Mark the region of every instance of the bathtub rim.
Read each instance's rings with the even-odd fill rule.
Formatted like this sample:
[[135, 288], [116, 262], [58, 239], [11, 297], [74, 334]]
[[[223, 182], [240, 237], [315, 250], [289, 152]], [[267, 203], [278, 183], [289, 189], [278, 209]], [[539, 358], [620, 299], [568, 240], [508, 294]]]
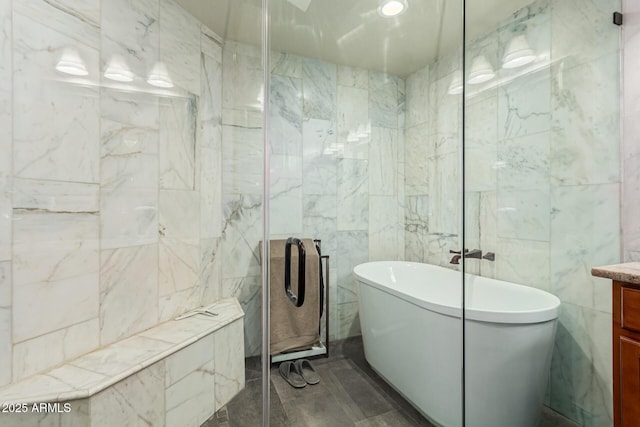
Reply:
[[[465, 320], [491, 323], [514, 324], [527, 324], [548, 322], [558, 319], [561, 302], [558, 297], [546, 291], [536, 288], [496, 279], [482, 278], [494, 282], [500, 286], [506, 286], [520, 288], [530, 294], [538, 294], [542, 299], [546, 299], [549, 305], [530, 310], [504, 310], [500, 311], [466, 307], [464, 311]], [[413, 295], [408, 294], [365, 277], [361, 272], [368, 265], [379, 264], [400, 265], [404, 264], [412, 266], [421, 265], [453, 272], [461, 275], [462, 273], [439, 266], [431, 264], [406, 261], [372, 261], [356, 265], [352, 270], [358, 282], [378, 289], [388, 294], [399, 298], [407, 302], [439, 314], [462, 319], [461, 298], [460, 294], [460, 304], [456, 306], [445, 305], [423, 300]], [[466, 274], [477, 278], [482, 276], [471, 275]]]

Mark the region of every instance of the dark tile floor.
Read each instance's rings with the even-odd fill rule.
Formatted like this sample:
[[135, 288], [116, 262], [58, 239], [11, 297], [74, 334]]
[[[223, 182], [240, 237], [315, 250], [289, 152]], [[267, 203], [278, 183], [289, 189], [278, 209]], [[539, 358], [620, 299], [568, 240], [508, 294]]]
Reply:
[[[275, 364], [271, 371], [271, 406], [270, 425], [276, 427], [339, 427], [343, 426], [364, 427], [392, 427], [433, 426], [425, 418], [371, 369], [364, 357], [361, 337], [355, 337], [332, 344], [330, 358], [318, 358], [311, 361], [322, 380], [319, 384], [298, 389], [292, 387], [280, 376]], [[246, 359], [246, 388], [227, 405], [221, 409], [201, 427], [261, 427], [261, 383], [259, 358]], [[574, 427], [574, 424], [545, 407], [540, 427]]]

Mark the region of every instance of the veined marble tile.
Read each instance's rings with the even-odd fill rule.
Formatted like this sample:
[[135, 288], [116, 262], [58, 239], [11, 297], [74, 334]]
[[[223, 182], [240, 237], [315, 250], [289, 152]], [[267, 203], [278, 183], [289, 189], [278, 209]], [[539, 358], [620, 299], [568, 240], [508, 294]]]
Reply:
[[160, 60], [166, 64], [171, 77], [176, 86], [181, 87], [194, 94], [200, 94], [200, 43], [201, 39], [200, 22], [194, 17], [188, 13], [173, 0], [160, 0], [160, 24], [159, 28], [160, 46]]
[[578, 306], [564, 302], [561, 307], [551, 367], [550, 407], [582, 425], [590, 427], [608, 426], [613, 425], [611, 332], [611, 314]]
[[368, 244], [369, 242], [368, 259], [371, 261], [380, 261], [399, 260], [401, 257], [397, 251], [398, 247], [398, 236], [402, 230], [399, 225], [397, 219], [397, 212], [398, 201], [395, 196], [370, 196], [369, 201], [369, 233]]
[[[462, 61], [462, 39], [459, 40], [457, 40], [456, 44], [450, 51], [442, 57], [434, 64], [435, 66], [431, 73], [433, 76], [433, 82], [445, 76], [449, 75], [456, 70], [460, 70]], [[455, 23], [459, 25], [459, 30], [450, 29], [453, 31], [459, 31], [455, 34], [462, 34], [461, 23]]]
[[303, 234], [311, 238], [322, 240], [322, 250], [323, 254], [328, 254], [332, 257], [336, 257], [337, 243], [337, 201], [335, 196], [331, 195], [303, 195]]
[[[464, 198], [465, 202], [464, 221], [464, 247], [471, 250], [480, 248], [480, 235], [481, 231], [480, 214], [480, 199], [481, 193], [473, 191], [465, 191]], [[475, 266], [479, 266], [480, 263], [472, 259], [467, 263], [467, 267]], [[472, 274], [478, 274], [477, 271], [470, 272], [472, 271], [466, 270]]]
[[551, 83], [551, 76], [549, 68], [544, 68], [534, 73], [523, 75], [512, 81], [499, 89], [498, 108], [498, 139], [504, 139], [513, 138], [549, 130], [551, 125], [551, 107], [550, 103]]
[[430, 232], [434, 233], [455, 234], [460, 234], [461, 196], [460, 155], [455, 152], [441, 156], [429, 158], [427, 167], [429, 175], [428, 182], [429, 187]]
[[336, 113], [336, 98], [337, 66], [317, 59], [307, 58], [303, 58], [303, 111], [305, 120], [311, 118], [329, 120], [333, 120]]
[[497, 121], [498, 113], [498, 100], [497, 96], [491, 96], [477, 102], [475, 99], [467, 100], [465, 107], [465, 121], [466, 125], [465, 144], [465, 149], [472, 149], [495, 150], [496, 144], [498, 137]]
[[497, 177], [499, 171], [505, 166], [498, 162], [495, 144], [493, 147], [479, 148], [465, 148], [465, 190], [470, 191], [488, 191], [495, 190], [498, 185], [503, 185], [503, 181], [499, 181]]
[[407, 128], [422, 124], [428, 123], [429, 119], [429, 78], [430, 68], [427, 66], [411, 74], [406, 81], [406, 121], [405, 125]]
[[176, 353], [168, 357], [165, 361], [165, 386], [168, 388], [183, 379], [191, 373], [197, 370], [209, 362], [214, 361], [214, 334], [210, 334]]
[[12, 285], [11, 274], [11, 263], [7, 261], [0, 262], [0, 387], [11, 382], [12, 378], [12, 342], [11, 333], [12, 329], [11, 320], [12, 316], [11, 309], [11, 289]]
[[160, 188], [165, 189], [195, 190], [196, 135], [197, 101], [193, 96], [188, 98], [163, 98], [160, 102], [160, 119], [161, 123], [159, 135], [160, 181]]
[[[99, 260], [98, 245], [98, 217], [93, 214], [71, 214], [49, 213], [37, 211], [14, 210], [14, 219], [13, 277], [14, 283], [13, 302], [14, 312], [13, 339], [18, 342], [97, 317], [98, 309]], [[59, 310], [63, 307], [74, 307], [74, 310]]]
[[423, 124], [415, 127], [407, 128], [405, 132], [404, 177], [404, 182], [406, 195], [416, 195], [427, 194], [429, 190], [429, 176], [428, 169], [429, 163], [427, 160], [430, 156], [430, 145], [429, 143], [430, 137], [428, 133], [428, 126]]
[[[640, 212], [640, 153], [635, 153], [635, 155], [624, 160], [623, 169], [622, 196], [623, 194], [622, 204], [623, 208], [622, 213], [622, 229], [624, 232], [622, 236], [624, 252], [624, 262], [634, 259], [636, 254], [640, 251], [640, 217], [634, 213]], [[638, 121], [634, 118], [626, 118], [625, 121]]]
[[368, 163], [366, 160], [338, 159], [338, 191], [337, 198], [338, 202], [337, 223], [338, 230], [364, 230], [368, 229], [369, 188]]
[[496, 278], [518, 284], [525, 285], [551, 292], [552, 290], [550, 279], [550, 243], [528, 240], [506, 239], [498, 239], [497, 246], [495, 249], [496, 257], [495, 264]]
[[303, 180], [303, 194], [307, 195], [312, 194], [336, 194], [337, 190], [337, 154], [339, 151], [337, 140], [336, 126], [335, 122], [324, 120], [310, 119], [303, 122], [303, 142], [302, 146], [303, 154], [302, 174]]
[[217, 378], [214, 371], [214, 361], [212, 360], [194, 370], [185, 377], [167, 388], [165, 396], [166, 402], [166, 426], [185, 427], [198, 427], [204, 423], [219, 406], [214, 405], [216, 392], [215, 381]]
[[338, 146], [338, 155], [345, 158], [351, 158], [366, 159], [368, 155], [369, 136], [371, 129], [371, 124], [369, 120], [369, 106], [368, 102], [369, 92], [364, 89], [354, 88], [342, 86], [338, 86], [337, 91], [337, 114]]
[[242, 321], [238, 320], [220, 330], [214, 332], [215, 348], [215, 407], [220, 408], [227, 404], [231, 398], [244, 388], [245, 382], [244, 357], [244, 352], [242, 338]]
[[164, 296], [199, 286], [200, 270], [200, 247], [198, 239], [161, 238], [159, 244], [159, 273], [158, 283], [160, 296]]
[[[487, 192], [482, 192], [480, 198], [480, 211], [479, 215], [480, 233], [480, 248], [485, 252], [498, 252], [497, 223], [497, 196], [496, 191], [491, 191]], [[496, 278], [496, 262], [488, 262], [481, 265], [481, 272], [482, 276]], [[502, 256], [498, 253], [497, 257]]]
[[273, 75], [270, 79], [270, 111], [269, 118], [270, 122], [269, 133], [270, 148], [272, 153], [278, 155], [287, 155], [300, 156], [302, 147], [302, 132], [303, 112], [302, 114], [303, 102], [302, 95], [303, 91], [301, 79]]
[[192, 191], [170, 190], [161, 190], [159, 198], [159, 222], [158, 224], [160, 236], [168, 238], [175, 238], [198, 239], [200, 222], [199, 217], [200, 210], [199, 201], [200, 201], [198, 192]]
[[97, 317], [88, 321], [81, 323], [28, 340], [15, 344], [13, 351], [13, 381], [19, 381], [36, 373], [41, 372], [93, 350], [99, 346], [99, 321]]
[[432, 134], [440, 135], [431, 141], [435, 144], [431, 149], [433, 155], [444, 155], [458, 150], [462, 145], [461, 141], [458, 137], [462, 124], [462, 99], [458, 96], [452, 96], [448, 92], [452, 77], [447, 76], [436, 81], [433, 95], [433, 99], [429, 100], [435, 110], [428, 116]]
[[394, 196], [397, 192], [398, 148], [398, 129], [372, 127], [369, 149], [369, 193], [375, 195]]
[[12, 166], [13, 120], [13, 104], [12, 93], [13, 89], [12, 42], [12, 8], [10, 0], [2, 0], [0, 4], [0, 24], [2, 28], [0, 32], [0, 128], [3, 129], [3, 134], [0, 138], [0, 178], [0, 260], [9, 260], [11, 256], [11, 229], [12, 225], [11, 214], [12, 206], [11, 197], [11, 181], [13, 173]]
[[[253, 127], [259, 126], [262, 120], [260, 116], [263, 109], [264, 97], [263, 91], [264, 81], [261, 53], [260, 48], [236, 42], [226, 42], [223, 51], [223, 83], [222, 87], [223, 95], [223, 108], [227, 111], [223, 111], [223, 124], [228, 125], [245, 126], [249, 125]], [[254, 119], [247, 121], [248, 116]]]
[[[159, 114], [159, 100], [156, 95], [145, 93], [123, 91], [107, 87], [102, 87], [100, 95], [101, 116], [103, 120], [130, 125], [125, 130], [134, 130], [132, 128], [138, 128], [145, 131], [158, 130], [160, 121]], [[153, 144], [144, 144], [142, 149], [146, 152], [158, 152], [158, 144], [155, 140]], [[129, 147], [124, 150], [132, 150]], [[105, 135], [104, 129], [102, 134]]]
[[338, 332], [337, 339], [341, 339], [361, 335], [360, 324], [358, 317], [358, 301], [354, 302], [350, 302], [338, 304], [337, 309], [338, 319]]
[[406, 196], [404, 207], [405, 216], [404, 220], [405, 224], [405, 229], [407, 233], [417, 233], [422, 235], [428, 232], [429, 226], [429, 195], [423, 195], [421, 196]]
[[570, 69], [564, 69], [562, 63], [554, 69], [552, 97], [552, 122], [553, 128], [551, 150], [551, 169], [552, 183], [559, 185], [577, 185], [619, 182], [620, 155], [618, 142], [620, 138], [620, 110], [619, 83], [617, 77], [619, 73], [619, 55], [617, 51], [598, 60]]
[[374, 126], [398, 129], [398, 78], [387, 74], [371, 71], [369, 74], [369, 116], [371, 120], [371, 125]]
[[337, 65], [337, 84], [342, 86], [359, 88], [364, 89], [368, 89], [369, 85], [369, 70], [362, 68], [356, 68], [348, 66], [342, 65]]
[[[201, 56], [201, 90], [199, 98], [198, 112], [200, 121], [200, 130], [205, 137], [208, 125], [216, 127], [221, 125], [222, 115], [222, 67], [221, 58], [217, 57], [213, 57], [203, 53]], [[216, 148], [218, 145], [210, 138], [204, 138], [202, 142], [206, 148]], [[222, 49], [216, 45], [217, 49]]]
[[115, 425], [137, 425], [141, 424], [154, 425], [163, 425], [165, 416], [164, 363], [159, 362], [133, 375], [92, 397], [90, 406], [92, 427], [107, 427]]
[[147, 189], [134, 189], [123, 191], [116, 189], [103, 188], [101, 192], [101, 213], [100, 217], [101, 241], [101, 249], [110, 249], [122, 247], [157, 243], [158, 239], [157, 219], [158, 215], [158, 195], [157, 190]]
[[53, 212], [78, 212], [82, 213], [97, 212], [99, 209], [99, 185], [69, 182], [19, 179], [14, 179], [13, 186], [13, 208], [18, 209], [43, 210]]
[[159, 321], [164, 322], [175, 318], [178, 316], [198, 307], [202, 306], [202, 299], [203, 289], [197, 285], [183, 290], [170, 293], [160, 296], [158, 301], [159, 315]]
[[274, 154], [270, 156], [270, 189], [272, 198], [279, 193], [290, 191], [294, 189], [301, 189], [303, 176], [302, 175], [302, 156]]
[[615, 207], [619, 206], [619, 184], [614, 184], [593, 186], [577, 186], [553, 188], [551, 198], [551, 271], [552, 291], [564, 301], [577, 305], [609, 313], [611, 312], [611, 292], [610, 281], [591, 276], [590, 272], [591, 266], [617, 264], [621, 261], [620, 246], [620, 229], [619, 216]]
[[262, 285], [260, 276], [243, 277], [223, 280], [223, 297], [233, 296], [237, 297], [245, 314], [244, 321], [244, 350], [246, 357], [260, 355], [262, 352], [262, 332], [261, 328], [262, 322], [261, 318], [262, 302]]
[[548, 188], [526, 190], [499, 190], [497, 198], [498, 237], [544, 241], [550, 241], [550, 196]]
[[[134, 74], [136, 83], [144, 84], [148, 74], [159, 58], [159, 38], [158, 34], [159, 6], [159, 0], [144, 0], [140, 1], [126, 0], [111, 0], [102, 4], [101, 32], [102, 36], [102, 67], [107, 67], [114, 55], [120, 55]], [[108, 83], [108, 79], [104, 78], [103, 82]]]
[[251, 129], [224, 125], [223, 130], [223, 194], [240, 194], [261, 195], [263, 182], [263, 150], [262, 131], [258, 129]]
[[[262, 239], [262, 200], [260, 196], [244, 195], [225, 195], [224, 206], [224, 217], [222, 250], [224, 255], [223, 279], [259, 275], [261, 270], [258, 244]], [[223, 292], [223, 296], [230, 296]]]
[[221, 36], [209, 28], [205, 25], [201, 23], [201, 32], [200, 45], [202, 53], [210, 57], [216, 61], [221, 63], [222, 59], [222, 45], [224, 41]]
[[[91, 80], [97, 78], [98, 68], [98, 51], [14, 11], [14, 108], [13, 113], [14, 133], [13, 158], [15, 175], [24, 178], [45, 179], [91, 183], [99, 181], [99, 109], [98, 92]], [[55, 72], [55, 65], [64, 51], [68, 46], [77, 49], [89, 73], [89, 77], [73, 80], [79, 84], [69, 85], [66, 77]]]
[[157, 324], [158, 318], [158, 245], [153, 245], [140, 246], [101, 251], [100, 288], [100, 345], [106, 345], [140, 332]]
[[458, 235], [439, 233], [431, 233], [431, 232], [426, 235], [426, 241], [422, 242], [424, 254], [423, 252], [424, 259], [420, 262], [425, 262], [430, 264], [437, 265], [452, 269], [456, 269], [456, 266], [449, 264], [452, 256], [450, 252], [451, 249], [458, 250], [462, 247], [462, 239]]
[[296, 180], [288, 180], [288, 188], [278, 191], [272, 190], [270, 203], [269, 230], [272, 235], [298, 235], [302, 233], [302, 223], [303, 219], [302, 210], [302, 183], [300, 178]]
[[222, 296], [221, 286], [222, 270], [222, 260], [223, 256], [221, 250], [221, 238], [203, 239], [200, 242], [200, 273], [199, 284], [203, 291], [202, 298], [203, 304], [212, 303], [219, 300]]
[[337, 248], [337, 262], [335, 263], [338, 273], [337, 282], [334, 286], [338, 287], [338, 304], [353, 302], [357, 302], [357, 285], [356, 280], [353, 274], [353, 268], [362, 263], [369, 261], [369, 235], [368, 230], [364, 231], [339, 231], [337, 234], [338, 247]]
[[303, 62], [304, 58], [300, 56], [286, 53], [271, 51], [270, 53], [271, 73], [277, 75], [301, 79], [302, 77]]
[[100, 0], [52, 0], [48, 1], [16, 2], [13, 6], [14, 13], [27, 17], [47, 26], [53, 30], [63, 34], [81, 43], [86, 44], [96, 49], [100, 47], [99, 33], [100, 29]]
[[497, 184], [499, 189], [528, 189], [545, 188], [549, 186], [550, 157], [550, 141], [551, 137], [549, 131], [508, 140], [500, 141], [498, 145]]
[[[621, 6], [620, 0], [569, 0], [561, 2], [552, 2], [551, 7], [551, 48], [554, 61], [563, 60], [570, 66], [587, 63], [603, 55], [615, 52], [619, 47], [620, 28], [611, 24], [611, 11], [620, 10]], [[623, 8], [627, 14], [627, 8]]]

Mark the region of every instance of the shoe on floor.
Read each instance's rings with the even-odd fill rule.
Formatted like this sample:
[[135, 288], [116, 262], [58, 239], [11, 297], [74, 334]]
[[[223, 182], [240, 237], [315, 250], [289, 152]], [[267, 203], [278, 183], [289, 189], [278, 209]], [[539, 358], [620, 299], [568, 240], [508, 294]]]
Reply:
[[309, 360], [305, 359], [300, 359], [295, 361], [295, 366], [297, 370], [300, 374], [306, 383], [312, 385], [320, 383], [320, 378], [311, 364]]
[[292, 386], [296, 388], [300, 388], [304, 387], [308, 384], [303, 377], [295, 364], [291, 361], [284, 361], [279, 366], [279, 371], [281, 376]]

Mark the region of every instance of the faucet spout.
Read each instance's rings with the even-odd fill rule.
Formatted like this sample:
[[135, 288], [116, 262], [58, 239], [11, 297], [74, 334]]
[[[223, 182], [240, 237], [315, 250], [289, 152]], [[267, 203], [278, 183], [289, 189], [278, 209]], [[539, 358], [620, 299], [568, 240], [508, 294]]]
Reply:
[[459, 265], [459, 260], [461, 259], [461, 255], [454, 255], [450, 261], [450, 264]]

